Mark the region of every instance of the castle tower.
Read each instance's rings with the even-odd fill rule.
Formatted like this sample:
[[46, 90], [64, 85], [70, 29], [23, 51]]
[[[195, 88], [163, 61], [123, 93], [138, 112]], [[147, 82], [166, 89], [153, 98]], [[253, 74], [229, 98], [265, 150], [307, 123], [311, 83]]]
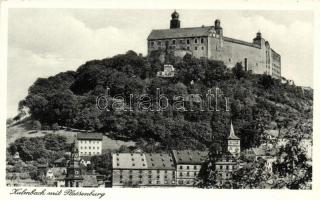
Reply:
[[262, 37], [262, 35], [260, 31], [258, 31], [255, 38], [253, 39], [253, 43], [259, 45], [260, 47], [264, 45], [265, 45], [265, 41]]
[[223, 28], [221, 26], [221, 21], [218, 19], [216, 19], [214, 23], [215, 25], [214, 26], [215, 30], [218, 35], [223, 36]]
[[71, 157], [67, 167], [67, 174], [65, 180], [65, 187], [82, 187], [83, 179], [80, 166], [80, 161], [79, 152], [75, 141], [72, 146], [71, 155]]
[[231, 154], [235, 155], [239, 155], [240, 151], [240, 138], [235, 135], [233, 125], [231, 121], [230, 129], [230, 133], [228, 139], [228, 150]]
[[179, 13], [176, 12], [176, 9], [171, 15], [172, 18], [170, 22], [170, 29], [173, 29], [180, 28], [180, 26]]

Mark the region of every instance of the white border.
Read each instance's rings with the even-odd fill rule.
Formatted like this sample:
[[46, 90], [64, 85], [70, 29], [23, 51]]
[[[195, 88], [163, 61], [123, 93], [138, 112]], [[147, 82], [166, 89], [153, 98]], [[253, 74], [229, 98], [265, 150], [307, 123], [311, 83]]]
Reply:
[[[144, 9], [202, 9], [225, 10], [305, 10], [314, 11], [314, 81], [314, 111], [313, 156], [313, 189], [309, 191], [277, 190], [216, 190], [194, 189], [171, 188], [167, 189], [149, 188], [141, 189], [95, 188], [96, 191], [105, 192], [106, 196], [102, 199], [160, 199], [206, 199], [210, 198], [219, 199], [227, 199], [231, 198], [238, 199], [257, 199], [261, 200], [270, 199], [312, 199], [319, 198], [320, 192], [320, 155], [319, 143], [320, 139], [319, 130], [319, 121], [320, 117], [319, 110], [319, 92], [320, 83], [318, 78], [320, 74], [320, 57], [319, 53], [320, 43], [319, 37], [320, 33], [320, 7], [319, 1], [312, 1], [312, 0], [301, 2], [297, 1], [279, 0], [278, 1], [272, 0], [261, 2], [257, 0], [251, 1], [247, 0], [232, 0], [227, 2], [224, 0], [219, 0], [175, 1], [166, 0], [162, 1], [152, 0], [126, 0], [94, 1], [76, 1], [72, 0], [67, 2], [55, 1], [18, 1], [2, 2], [1, 6], [0, 71], [0, 87], [1, 91], [0, 106], [0, 132], [3, 138], [0, 143], [2, 149], [1, 153], [0, 184], [1, 189], [0, 191], [1, 199], [75, 199], [74, 197], [70, 197], [60, 196], [56, 197], [42, 196], [10, 196], [11, 188], [5, 187], [5, 165], [6, 129], [5, 127], [6, 113], [7, 64], [7, 32], [8, 8], [88, 8], [97, 9], [101, 8]], [[78, 197], [76, 199], [97, 199], [98, 198]], [[83, 188], [82, 191], [91, 191], [92, 189]], [[57, 188], [49, 188], [54, 191]]]

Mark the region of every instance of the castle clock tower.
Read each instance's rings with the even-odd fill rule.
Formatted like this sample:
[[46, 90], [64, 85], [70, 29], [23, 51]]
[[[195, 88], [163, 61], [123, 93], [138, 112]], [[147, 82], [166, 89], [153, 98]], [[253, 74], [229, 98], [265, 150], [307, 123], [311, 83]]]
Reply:
[[71, 156], [70, 160], [68, 164], [67, 170], [67, 174], [65, 180], [65, 187], [82, 187], [83, 179], [80, 166], [80, 160], [78, 148], [76, 147], [76, 143], [74, 142], [73, 146], [72, 144]]
[[228, 151], [233, 155], [238, 156], [240, 153], [240, 138], [235, 135], [233, 125], [231, 121], [230, 129], [230, 133], [228, 139]]

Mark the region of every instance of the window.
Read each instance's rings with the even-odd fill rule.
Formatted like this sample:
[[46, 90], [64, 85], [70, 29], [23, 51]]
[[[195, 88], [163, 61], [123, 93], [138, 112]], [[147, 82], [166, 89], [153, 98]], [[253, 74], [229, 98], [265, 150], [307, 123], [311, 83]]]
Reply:
[[180, 177], [183, 176], [181, 171], [180, 173]]
[[172, 44], [175, 45], [176, 44], [176, 40], [172, 40]]
[[204, 47], [202, 45], [201, 50], [204, 50]]
[[227, 164], [226, 169], [229, 170], [229, 166]]
[[132, 179], [132, 175], [129, 175], [129, 179]]
[[187, 46], [187, 50], [190, 50], [190, 48], [191, 47]]
[[201, 43], [204, 43], [204, 38], [201, 38]]
[[95, 149], [95, 147], [92, 148]]
[[190, 40], [188, 38], [187, 40], [187, 44], [190, 44]]
[[190, 175], [188, 171], [187, 174], [188, 178]]
[[124, 176], [120, 175], [120, 179], [124, 178], [122, 177]]
[[150, 43], [152, 47], [154, 46], [154, 42], [152, 40], [151, 43]]
[[161, 42], [159, 40], [157, 44], [159, 46], [161, 46]]
[[183, 44], [183, 40], [180, 39], [179, 42], [181, 44]]
[[180, 169], [183, 169], [183, 166], [180, 166]]
[[99, 147], [96, 148], [99, 149]]
[[84, 148], [87, 149], [86, 145]]
[[198, 43], [198, 39], [196, 37], [194, 40], [194, 43], [198, 44], [196, 43]]
[[224, 166], [220, 165], [220, 169], [223, 169], [223, 167]]
[[196, 164], [194, 167], [194, 170], [198, 169], [197, 168]]
[[149, 180], [149, 184], [152, 184], [152, 182], [153, 181]]
[[187, 166], [187, 169], [189, 169], [189, 166]]
[[90, 145], [89, 148], [90, 149], [91, 149]]
[[197, 172], [194, 172], [194, 176], [197, 176]]
[[195, 47], [195, 50], [197, 50], [197, 47]]

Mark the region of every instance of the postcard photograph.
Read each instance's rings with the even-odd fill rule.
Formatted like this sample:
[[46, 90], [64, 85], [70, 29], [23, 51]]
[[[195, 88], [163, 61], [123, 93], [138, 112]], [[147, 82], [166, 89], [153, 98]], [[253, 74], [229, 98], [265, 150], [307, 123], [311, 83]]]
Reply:
[[128, 188], [223, 189], [273, 189], [312, 190], [313, 142], [314, 62], [314, 14], [312, 10], [216, 10], [210, 7], [203, 9], [187, 9], [176, 7], [165, 9], [62, 8], [8, 8], [7, 13], [7, 57], [6, 136], [5, 185], [10, 188], [32, 187], [67, 188]]

